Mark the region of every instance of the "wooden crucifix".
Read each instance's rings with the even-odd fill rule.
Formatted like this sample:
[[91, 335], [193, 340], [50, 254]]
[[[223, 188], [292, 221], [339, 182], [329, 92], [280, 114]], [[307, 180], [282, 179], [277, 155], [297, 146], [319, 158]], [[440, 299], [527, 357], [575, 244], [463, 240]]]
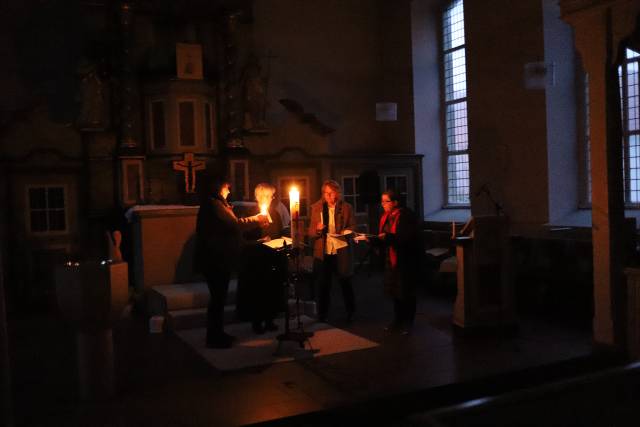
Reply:
[[207, 167], [204, 161], [194, 160], [194, 153], [184, 153], [184, 158], [180, 161], [173, 161], [173, 170], [183, 172], [185, 181], [185, 192], [190, 194], [195, 192], [196, 182], [196, 171], [203, 170]]

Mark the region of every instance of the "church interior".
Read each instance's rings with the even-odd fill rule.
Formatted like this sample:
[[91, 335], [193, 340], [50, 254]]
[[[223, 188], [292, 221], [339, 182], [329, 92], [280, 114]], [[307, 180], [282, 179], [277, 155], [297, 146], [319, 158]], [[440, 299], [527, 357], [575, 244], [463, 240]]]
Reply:
[[[640, 415], [640, 243], [640, 2], [633, 0], [0, 0], [0, 406], [0, 424], [10, 426], [388, 425], [393, 426], [631, 426]], [[277, 287], [282, 305], [272, 330], [238, 319], [242, 272], [258, 268], [246, 260], [232, 271], [222, 313], [225, 331], [237, 338], [231, 348], [211, 348], [205, 341], [211, 308], [209, 277], [194, 267], [204, 194], [212, 177], [225, 178], [234, 215], [245, 218], [258, 211], [256, 185], [269, 182], [282, 209], [282, 237], [265, 250], [283, 254], [283, 278]], [[395, 225], [384, 228], [386, 203], [395, 203], [416, 218], [415, 317], [409, 329], [385, 328], [398, 310], [384, 288], [401, 253], [379, 251], [372, 242], [383, 232], [395, 233]], [[314, 253], [314, 211], [322, 202], [321, 224], [327, 260], [348, 249], [351, 301], [338, 272], [330, 306], [322, 302], [320, 268]], [[350, 205], [353, 222], [343, 234], [327, 216], [327, 181], [337, 184], [340, 207]]]

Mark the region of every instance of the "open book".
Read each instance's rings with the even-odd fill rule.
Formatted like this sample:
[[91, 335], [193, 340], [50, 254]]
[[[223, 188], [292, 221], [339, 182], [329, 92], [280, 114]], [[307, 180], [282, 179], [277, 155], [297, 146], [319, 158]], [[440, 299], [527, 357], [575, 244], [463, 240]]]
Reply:
[[277, 249], [282, 248], [286, 246], [290, 246], [292, 243], [292, 239], [288, 237], [284, 236], [283, 237], [263, 242], [261, 243], [273, 249]]

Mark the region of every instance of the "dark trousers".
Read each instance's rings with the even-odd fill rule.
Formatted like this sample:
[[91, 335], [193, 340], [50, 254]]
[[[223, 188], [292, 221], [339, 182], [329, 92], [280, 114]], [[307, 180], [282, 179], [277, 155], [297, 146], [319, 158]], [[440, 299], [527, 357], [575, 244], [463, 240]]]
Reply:
[[411, 327], [414, 322], [416, 310], [416, 299], [415, 295], [411, 296], [406, 296], [402, 299], [394, 298], [394, 322], [398, 325], [407, 326]]
[[230, 278], [230, 271], [218, 271], [205, 274], [206, 279], [210, 294], [210, 298], [207, 313], [207, 342], [212, 342], [219, 338], [223, 335], [224, 313]]
[[[336, 255], [325, 255], [323, 261], [318, 263], [319, 271], [319, 301], [318, 314], [320, 319], [326, 319], [329, 310], [332, 280], [334, 275], [338, 275], [338, 264]], [[341, 286], [345, 306], [347, 313], [353, 313], [355, 310], [355, 297], [350, 277], [339, 277], [339, 281]]]

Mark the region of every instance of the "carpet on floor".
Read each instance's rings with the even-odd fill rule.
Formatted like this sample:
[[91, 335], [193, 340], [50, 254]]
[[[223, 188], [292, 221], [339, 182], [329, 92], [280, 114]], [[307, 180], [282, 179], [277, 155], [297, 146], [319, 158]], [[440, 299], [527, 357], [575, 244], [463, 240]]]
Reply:
[[[275, 319], [280, 329], [260, 335], [253, 332], [251, 324], [247, 322], [225, 325], [225, 331], [236, 337], [233, 347], [229, 349], [210, 349], [205, 346], [206, 328], [200, 328], [175, 331], [176, 335], [189, 345], [215, 368], [224, 371], [228, 371], [283, 362], [321, 357], [333, 354], [377, 347], [379, 344], [341, 329], [333, 327], [329, 324], [318, 322], [306, 316], [301, 316], [304, 330], [314, 333], [305, 344], [303, 349], [297, 342], [289, 341], [282, 341], [278, 352], [279, 342], [276, 337], [284, 331], [284, 319]], [[291, 329], [298, 324], [294, 321], [290, 321]]]

